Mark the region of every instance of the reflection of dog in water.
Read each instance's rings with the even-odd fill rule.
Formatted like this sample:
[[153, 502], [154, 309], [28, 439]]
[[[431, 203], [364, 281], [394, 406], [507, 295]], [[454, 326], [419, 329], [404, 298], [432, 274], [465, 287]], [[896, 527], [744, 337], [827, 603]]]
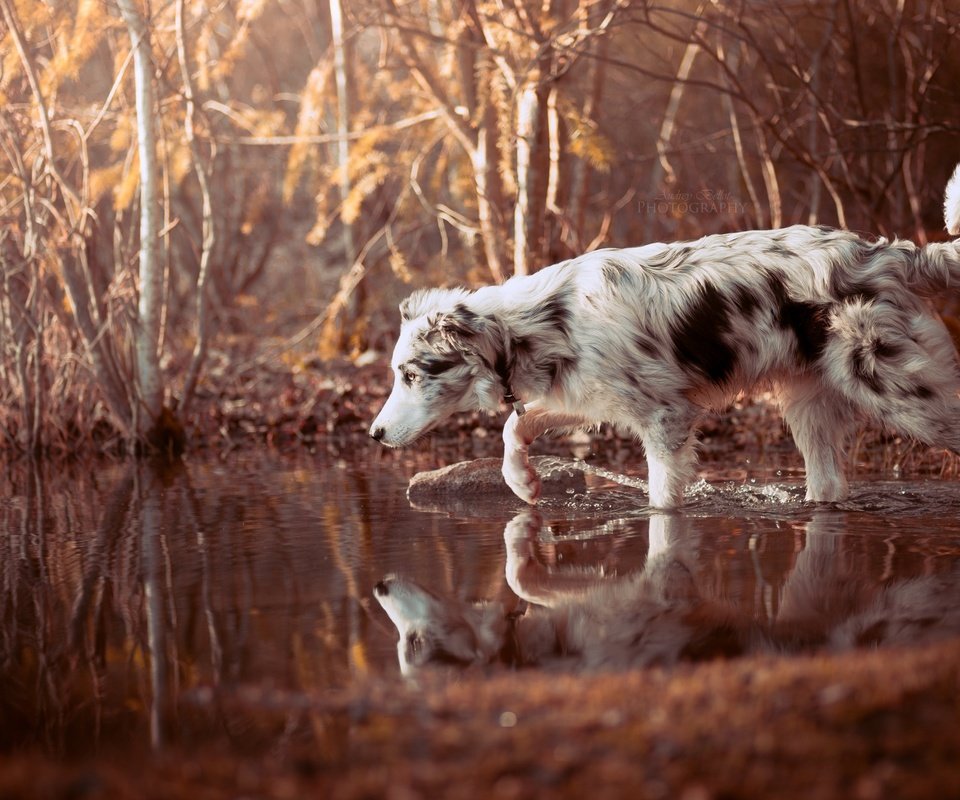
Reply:
[[537, 665], [575, 670], [623, 669], [736, 656], [756, 652], [794, 652], [815, 649], [840, 650], [855, 646], [914, 643], [960, 633], [960, 576], [911, 579], [880, 588], [856, 584], [837, 570], [837, 535], [819, 530], [817, 519], [807, 525], [807, 542], [786, 582], [777, 621], [764, 623], [746, 619], [723, 601], [706, 598], [696, 583], [696, 538], [679, 516], [658, 514], [650, 518], [648, 558], [641, 572], [621, 578], [605, 578], [588, 570], [550, 571], [536, 557], [536, 538], [543, 525], [537, 513], [526, 511], [514, 518], [505, 528], [507, 583], [522, 601], [518, 609], [508, 612], [497, 602], [470, 603], [443, 598], [402, 577], [388, 576], [376, 585], [373, 593], [400, 633], [398, 651], [401, 671], [408, 676], [424, 665], [506, 664], [512, 666]]
[[[956, 242], [916, 245], [909, 241], [865, 240], [849, 231], [799, 225], [783, 229], [711, 235], [692, 242], [596, 251], [474, 292], [451, 288], [417, 292], [401, 305], [402, 324], [392, 359], [394, 389], [369, 430], [372, 437], [391, 448], [409, 445], [450, 415], [480, 407], [495, 411], [504, 403], [515, 408], [504, 428], [503, 478], [516, 495], [530, 504], [537, 502], [542, 485], [527, 456], [530, 443], [546, 431], [612, 423], [642, 439], [648, 464], [650, 505], [665, 509], [680, 505], [695, 464], [695, 426], [704, 407], [720, 407], [738, 393], [767, 383], [775, 388], [787, 422], [805, 462], [808, 501], [835, 501], [847, 497], [843, 447], [857, 415], [862, 413], [924, 443], [960, 452], [960, 382], [951, 338], [924, 298], [960, 283], [960, 248]], [[948, 185], [945, 214], [950, 233], [960, 233], [960, 167]]]

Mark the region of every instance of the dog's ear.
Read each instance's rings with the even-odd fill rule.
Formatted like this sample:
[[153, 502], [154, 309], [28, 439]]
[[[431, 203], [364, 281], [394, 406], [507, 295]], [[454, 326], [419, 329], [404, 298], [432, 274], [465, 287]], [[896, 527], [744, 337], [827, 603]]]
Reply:
[[459, 302], [452, 311], [439, 313], [432, 321], [431, 328], [436, 331], [444, 342], [457, 349], [463, 349], [469, 341], [484, 333], [489, 322], [475, 313]]
[[459, 289], [422, 289], [416, 291], [400, 303], [399, 308], [402, 322], [406, 322], [417, 318], [434, 311], [440, 312], [447, 311], [452, 308], [468, 294], [467, 290]]

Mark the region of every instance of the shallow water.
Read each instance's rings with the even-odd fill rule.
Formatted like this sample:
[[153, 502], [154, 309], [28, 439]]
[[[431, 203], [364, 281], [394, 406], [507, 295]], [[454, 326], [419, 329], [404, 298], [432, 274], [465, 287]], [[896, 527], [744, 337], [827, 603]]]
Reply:
[[[519, 594], [533, 606], [602, 607], [614, 591], [618, 603], [684, 604], [703, 625], [731, 624], [746, 633], [747, 649], [795, 651], [911, 643], [960, 634], [960, 485], [950, 481], [858, 481], [845, 503], [816, 507], [804, 503], [800, 478], [756, 470], [748, 481], [716, 479], [693, 486], [683, 511], [667, 515], [646, 510], [642, 480], [593, 469], [588, 492], [546, 498], [535, 515], [511, 498], [472, 500], [415, 508], [404, 493], [416, 465], [361, 447], [353, 458], [242, 453], [223, 460], [195, 460], [158, 472], [141, 465], [110, 464], [48, 472], [23, 466], [10, 470], [3, 481], [0, 508], [0, 748], [37, 744], [61, 753], [82, 753], [108, 746], [149, 746], [221, 739], [227, 747], [246, 748], [249, 738], [283, 737], [283, 717], [300, 697], [312, 697], [399, 675], [396, 630], [371, 593], [384, 574], [401, 575], [450, 602], [494, 599], [515, 610]], [[267, 732], [213, 719], [226, 701], [271, 710], [282, 696], [281, 719]], [[623, 652], [605, 661], [602, 642], [591, 644], [592, 666], [624, 666]], [[683, 566], [678, 583], [670, 570], [653, 573], [653, 557]], [[523, 568], [506, 561], [523, 549]], [[573, 658], [567, 666], [582, 669], [586, 660]]]

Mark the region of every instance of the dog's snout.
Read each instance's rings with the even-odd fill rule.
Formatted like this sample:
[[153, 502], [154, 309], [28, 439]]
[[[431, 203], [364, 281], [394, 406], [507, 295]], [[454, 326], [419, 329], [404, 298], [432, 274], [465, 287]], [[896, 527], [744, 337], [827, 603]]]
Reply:
[[386, 432], [384, 426], [372, 426], [369, 432], [370, 436], [375, 440], [379, 442], [384, 438]]
[[386, 580], [381, 580], [374, 586], [373, 590], [376, 597], [383, 597], [389, 594], [389, 588], [388, 584]]

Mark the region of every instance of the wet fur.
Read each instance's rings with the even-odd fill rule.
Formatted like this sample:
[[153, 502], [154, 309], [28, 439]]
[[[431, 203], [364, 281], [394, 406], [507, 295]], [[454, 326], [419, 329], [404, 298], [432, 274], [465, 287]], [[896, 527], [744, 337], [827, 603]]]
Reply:
[[[527, 458], [528, 445], [544, 431], [612, 423], [642, 439], [648, 457], [651, 505], [668, 509], [680, 504], [695, 467], [695, 426], [704, 408], [721, 408], [740, 392], [773, 387], [806, 466], [808, 500], [833, 502], [848, 495], [842, 464], [845, 442], [859, 416], [869, 417], [923, 443], [960, 452], [960, 380], [955, 349], [944, 326], [924, 298], [938, 291], [960, 286], [960, 250], [952, 241], [919, 247], [910, 241], [866, 240], [853, 233], [820, 226], [795, 226], [784, 229], [713, 235], [691, 242], [598, 251], [478, 290], [428, 290], [415, 293], [401, 305], [402, 326], [393, 357], [394, 389], [371, 428], [371, 435], [388, 446], [406, 446], [452, 414], [478, 407], [495, 410], [518, 399], [527, 413], [512, 413], [504, 428], [504, 478], [517, 495], [531, 504], [539, 497], [539, 481]], [[960, 230], [960, 166], [948, 185], [944, 209], [949, 231]]]

